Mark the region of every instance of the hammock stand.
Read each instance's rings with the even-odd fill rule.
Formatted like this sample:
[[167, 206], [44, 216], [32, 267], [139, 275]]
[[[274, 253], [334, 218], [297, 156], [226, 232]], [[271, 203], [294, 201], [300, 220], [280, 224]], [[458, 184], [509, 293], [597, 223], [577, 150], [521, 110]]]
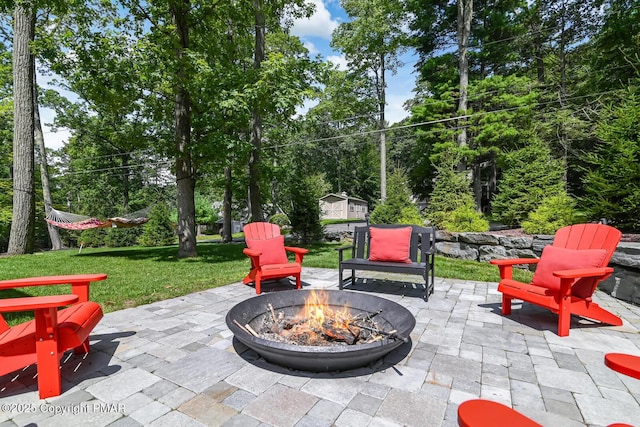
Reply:
[[124, 217], [116, 217], [108, 218], [103, 221], [97, 218], [60, 211], [52, 209], [45, 219], [47, 223], [63, 229], [76, 230], [83, 230], [97, 228], [132, 228], [144, 224], [149, 220], [146, 216], [149, 210], [149, 208], [130, 214]]

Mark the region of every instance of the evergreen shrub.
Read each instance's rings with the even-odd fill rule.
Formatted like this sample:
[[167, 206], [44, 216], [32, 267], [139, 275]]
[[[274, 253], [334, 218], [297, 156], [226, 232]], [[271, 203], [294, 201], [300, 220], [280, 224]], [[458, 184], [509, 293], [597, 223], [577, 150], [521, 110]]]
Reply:
[[324, 179], [323, 175], [319, 174], [317, 175], [306, 175], [295, 180], [291, 187], [291, 197], [292, 207], [289, 217], [292, 228], [292, 232], [302, 244], [306, 244], [316, 241], [320, 241], [323, 236], [323, 228], [320, 221], [320, 211], [319, 198], [323, 195], [319, 189], [325, 188]]
[[453, 232], [485, 232], [489, 230], [489, 222], [475, 209], [475, 203], [470, 203], [458, 207], [447, 214], [445, 219], [442, 223], [442, 226], [445, 230]]
[[584, 217], [577, 212], [575, 200], [564, 191], [557, 195], [546, 197], [538, 208], [529, 214], [528, 219], [522, 222], [522, 227], [524, 232], [530, 234], [545, 234], [549, 235], [554, 234], [559, 229], [565, 226], [570, 225], [584, 221]]
[[452, 153], [443, 156], [440, 164], [436, 166], [437, 174], [436, 180], [426, 213], [427, 218], [435, 227], [449, 231], [466, 232], [481, 232], [489, 230], [489, 223], [475, 208], [475, 203], [469, 181], [464, 174], [455, 170], [458, 163], [458, 157]]
[[378, 204], [369, 216], [369, 222], [373, 224], [411, 224], [422, 225], [425, 221], [420, 214], [416, 205], [411, 199], [411, 192], [408, 186], [406, 174], [400, 170], [395, 170], [389, 176], [387, 184], [387, 198], [384, 203]]
[[152, 209], [149, 215], [149, 221], [144, 224], [142, 232], [138, 239], [139, 244], [143, 246], [166, 246], [175, 243], [174, 225], [171, 219], [171, 213], [167, 205], [163, 203], [157, 203]]
[[279, 214], [275, 214], [269, 218], [269, 222], [273, 224], [277, 225], [282, 228], [286, 228], [291, 226], [291, 221], [290, 223], [289, 219], [286, 214], [282, 213], [277, 213]]

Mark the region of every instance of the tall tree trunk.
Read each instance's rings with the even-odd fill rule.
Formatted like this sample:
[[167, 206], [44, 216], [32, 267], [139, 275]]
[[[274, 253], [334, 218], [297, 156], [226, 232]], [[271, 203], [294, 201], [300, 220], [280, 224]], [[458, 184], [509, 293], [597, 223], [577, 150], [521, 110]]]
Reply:
[[[45, 210], [45, 214], [48, 216], [53, 206], [51, 194], [46, 150], [39, 112], [38, 93], [38, 88], [34, 71], [33, 88], [34, 110], [34, 125], [36, 146], [36, 150], [39, 155], [39, 161], [41, 176], [41, 180]], [[58, 228], [48, 223], [47, 224], [48, 232], [53, 250], [61, 250], [63, 247]], [[35, 65], [33, 65], [35, 72]]]
[[232, 217], [231, 219], [232, 212], [232, 170], [230, 165], [226, 165], [224, 169], [225, 182], [224, 187], [223, 214], [223, 223], [222, 240], [224, 243], [228, 243], [232, 241]]
[[191, 109], [189, 93], [184, 85], [187, 78], [184, 63], [185, 59], [184, 54], [189, 45], [189, 29], [187, 17], [190, 6], [190, 0], [182, 0], [174, 4], [173, 15], [180, 44], [176, 52], [176, 58], [179, 65], [177, 79], [177, 83], [175, 99], [175, 132], [176, 166], [177, 197], [178, 213], [178, 232], [179, 248], [178, 257], [197, 257], [196, 238], [195, 209], [195, 178], [190, 151], [191, 135]]
[[[465, 114], [468, 107], [468, 87], [469, 81], [468, 58], [468, 49], [471, 27], [471, 22], [473, 10], [473, 0], [458, 0], [457, 40], [458, 44], [459, 80], [459, 98], [458, 109], [460, 113]], [[462, 147], [467, 145], [467, 130], [463, 127], [458, 135], [458, 145]]]
[[[253, 147], [250, 155], [249, 164], [249, 197], [252, 221], [263, 221], [262, 203], [260, 189], [260, 163], [263, 121], [262, 112], [258, 100], [254, 100], [254, 104], [252, 113], [251, 134], [251, 143]], [[259, 70], [264, 59], [265, 55], [265, 19], [262, 0], [253, 0], [255, 12], [255, 40], [254, 69]]]
[[124, 212], [129, 212], [130, 192], [130, 185], [129, 176], [130, 172], [129, 169], [129, 165], [130, 155], [126, 153], [121, 155], [122, 167], [122, 171], [123, 177], [122, 175], [123, 185], [123, 206]]
[[542, 8], [540, 0], [535, 2], [535, 17], [532, 31], [534, 35], [534, 46], [537, 75], [537, 79], [540, 84], [544, 83], [545, 79], [544, 51], [543, 48], [543, 36], [542, 32], [543, 28], [542, 12]]
[[35, 26], [35, 11], [32, 5], [26, 2], [17, 2], [14, 10], [13, 63], [14, 127], [13, 156], [13, 210], [8, 252], [11, 255], [31, 253], [33, 249], [35, 214], [34, 163], [34, 104], [33, 93], [34, 71], [33, 66], [34, 62], [30, 49], [30, 43], [34, 40]]
[[384, 204], [387, 196], [386, 187], [386, 134], [385, 129], [386, 125], [385, 118], [386, 92], [385, 69], [386, 66], [385, 61], [385, 55], [383, 52], [380, 56], [380, 84], [378, 96], [379, 100], [379, 118], [380, 140], [380, 160], [381, 164], [380, 169], [380, 173], [381, 178], [380, 180], [381, 200]]

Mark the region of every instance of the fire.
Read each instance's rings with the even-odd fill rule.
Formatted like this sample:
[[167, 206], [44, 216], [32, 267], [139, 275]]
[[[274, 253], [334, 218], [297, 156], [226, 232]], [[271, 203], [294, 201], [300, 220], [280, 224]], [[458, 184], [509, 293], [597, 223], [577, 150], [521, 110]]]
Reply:
[[341, 311], [335, 311], [330, 308], [328, 302], [328, 296], [323, 290], [311, 290], [309, 297], [305, 301], [304, 309], [302, 310], [301, 317], [306, 318], [311, 328], [321, 330], [326, 320], [331, 319], [335, 327], [347, 328], [350, 321], [349, 308], [345, 305]]

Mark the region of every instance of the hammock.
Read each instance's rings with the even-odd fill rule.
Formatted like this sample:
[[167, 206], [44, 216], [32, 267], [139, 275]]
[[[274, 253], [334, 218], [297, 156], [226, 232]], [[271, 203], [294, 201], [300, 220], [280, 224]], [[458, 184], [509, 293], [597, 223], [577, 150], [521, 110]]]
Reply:
[[141, 225], [148, 221], [147, 215], [149, 208], [129, 214], [124, 217], [116, 217], [108, 218], [103, 221], [97, 218], [55, 210], [53, 207], [45, 219], [48, 223], [57, 227], [72, 230], [83, 230], [95, 228], [110, 228], [114, 227], [121, 228], [129, 228]]

